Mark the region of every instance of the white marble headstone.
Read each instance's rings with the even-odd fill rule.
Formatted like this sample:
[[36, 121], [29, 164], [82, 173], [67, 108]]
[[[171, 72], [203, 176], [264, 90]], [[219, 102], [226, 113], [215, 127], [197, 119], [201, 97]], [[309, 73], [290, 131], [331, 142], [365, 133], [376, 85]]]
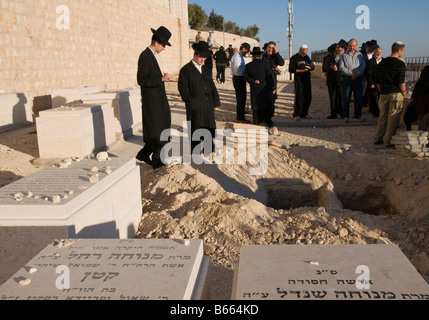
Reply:
[[192, 299], [198, 284], [203, 258], [203, 245], [202, 240], [195, 239], [185, 240], [161, 239], [130, 239], [126, 240], [110, 239], [86, 239], [82, 240], [58, 240], [49, 245], [0, 287], [0, 299], [17, 300], [185, 300]]
[[242, 246], [239, 263], [235, 271], [232, 299], [237, 300], [247, 299], [264, 300], [365, 300], [389, 300], [393, 299], [406, 300], [414, 299], [418, 300], [429, 299], [429, 286], [396, 245], [366, 245], [283, 245], [261, 246]]

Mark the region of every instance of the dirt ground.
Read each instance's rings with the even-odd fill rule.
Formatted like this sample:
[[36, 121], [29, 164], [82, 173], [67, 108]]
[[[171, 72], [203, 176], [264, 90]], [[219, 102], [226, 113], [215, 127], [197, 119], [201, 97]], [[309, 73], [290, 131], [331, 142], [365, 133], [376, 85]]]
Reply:
[[[205, 254], [210, 256], [212, 264], [212, 276], [210, 280], [211, 297], [215, 299], [230, 299], [234, 269], [242, 244], [360, 244], [395, 243], [429, 283], [429, 163], [428, 158], [415, 158], [399, 156], [396, 150], [373, 145], [377, 121], [365, 108], [363, 114], [367, 121], [346, 124], [341, 120], [328, 120], [329, 102], [326, 86], [323, 79], [313, 79], [313, 102], [310, 110], [311, 120], [294, 121], [292, 117], [293, 107], [293, 82], [281, 82], [278, 87], [279, 95], [274, 121], [279, 134], [270, 136], [268, 170], [263, 176], [251, 176], [248, 164], [214, 164], [196, 165], [184, 164], [170, 165], [157, 170], [138, 162], [141, 170], [143, 215], [136, 238], [203, 238]], [[0, 132], [0, 187], [29, 175], [43, 168], [33, 164], [38, 155], [36, 127], [30, 126]], [[218, 128], [235, 119], [235, 97], [230, 77], [225, 84], [217, 86], [223, 104], [216, 112]], [[177, 82], [173, 80], [167, 84], [170, 105], [176, 110], [185, 110], [177, 90]]]

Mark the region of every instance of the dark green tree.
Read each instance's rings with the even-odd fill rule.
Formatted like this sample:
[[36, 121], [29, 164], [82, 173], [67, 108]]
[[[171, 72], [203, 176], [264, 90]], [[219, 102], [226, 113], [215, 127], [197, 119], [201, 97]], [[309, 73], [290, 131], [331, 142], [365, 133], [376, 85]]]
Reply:
[[190, 25], [192, 29], [196, 30], [203, 29], [207, 26], [208, 17], [206, 13], [199, 5], [195, 4], [188, 4], [188, 11], [189, 25]]
[[255, 38], [258, 35], [259, 31], [259, 27], [255, 24], [251, 26], [248, 26], [244, 31], [244, 35], [251, 38]]
[[223, 30], [223, 26], [224, 20], [223, 16], [216, 14], [213, 9], [210, 14], [208, 19], [207, 26], [209, 29], [217, 31], [221, 31]]

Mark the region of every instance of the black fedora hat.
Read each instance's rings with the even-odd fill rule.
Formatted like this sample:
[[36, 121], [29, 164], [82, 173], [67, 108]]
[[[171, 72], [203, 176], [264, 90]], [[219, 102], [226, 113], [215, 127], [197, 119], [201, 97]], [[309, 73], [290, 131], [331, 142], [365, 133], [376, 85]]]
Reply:
[[346, 49], [348, 47], [348, 43], [343, 39], [342, 39], [338, 42], [338, 46], [339, 45], [344, 48]]
[[169, 42], [170, 36], [171, 38], [171, 33], [168, 29], [163, 26], [161, 26], [156, 30], [152, 28], [151, 29], [151, 30], [153, 33], [152, 39], [161, 42], [166, 45], [168, 46], [172, 46], [171, 45]]
[[207, 42], [205, 41], [199, 41], [198, 43], [194, 43], [192, 46], [193, 50], [198, 54], [203, 57], [207, 57], [205, 58], [211, 57], [213, 53], [209, 48], [209, 46]]
[[251, 53], [250, 51], [251, 56], [252, 55], [261, 55], [265, 52], [263, 51], [262, 51], [260, 47], [254, 47]]
[[330, 53], [331, 53], [335, 52], [337, 44], [332, 44], [328, 47], [327, 51]]

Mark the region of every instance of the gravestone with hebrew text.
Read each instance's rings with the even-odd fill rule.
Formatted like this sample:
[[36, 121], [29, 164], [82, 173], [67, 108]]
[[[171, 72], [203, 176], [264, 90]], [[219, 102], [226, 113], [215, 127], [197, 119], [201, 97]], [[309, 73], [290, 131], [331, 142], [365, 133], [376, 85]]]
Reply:
[[236, 300], [250, 299], [261, 300], [388, 300], [396, 299], [401, 300], [429, 300], [429, 286], [396, 245], [382, 244], [368, 245], [286, 245], [264, 246], [243, 246], [240, 255], [240, 259], [235, 271], [232, 298]]
[[130, 239], [126, 240], [92, 239], [78, 240], [69, 239], [55, 241], [46, 247], [13, 276], [0, 287], [0, 299], [15, 300], [180, 300], [203, 299], [207, 289], [205, 282], [210, 262], [207, 257], [203, 257], [203, 245], [202, 240], [194, 239], [184, 240], [162, 239]]
[[140, 170], [136, 163], [135, 159], [117, 158], [108, 158], [104, 161], [99, 161], [95, 159], [76, 159], [67, 159], [55, 166], [45, 168], [34, 174], [19, 180], [0, 189], [0, 284], [55, 238], [118, 238], [125, 239], [134, 237], [141, 219], [142, 211]]

